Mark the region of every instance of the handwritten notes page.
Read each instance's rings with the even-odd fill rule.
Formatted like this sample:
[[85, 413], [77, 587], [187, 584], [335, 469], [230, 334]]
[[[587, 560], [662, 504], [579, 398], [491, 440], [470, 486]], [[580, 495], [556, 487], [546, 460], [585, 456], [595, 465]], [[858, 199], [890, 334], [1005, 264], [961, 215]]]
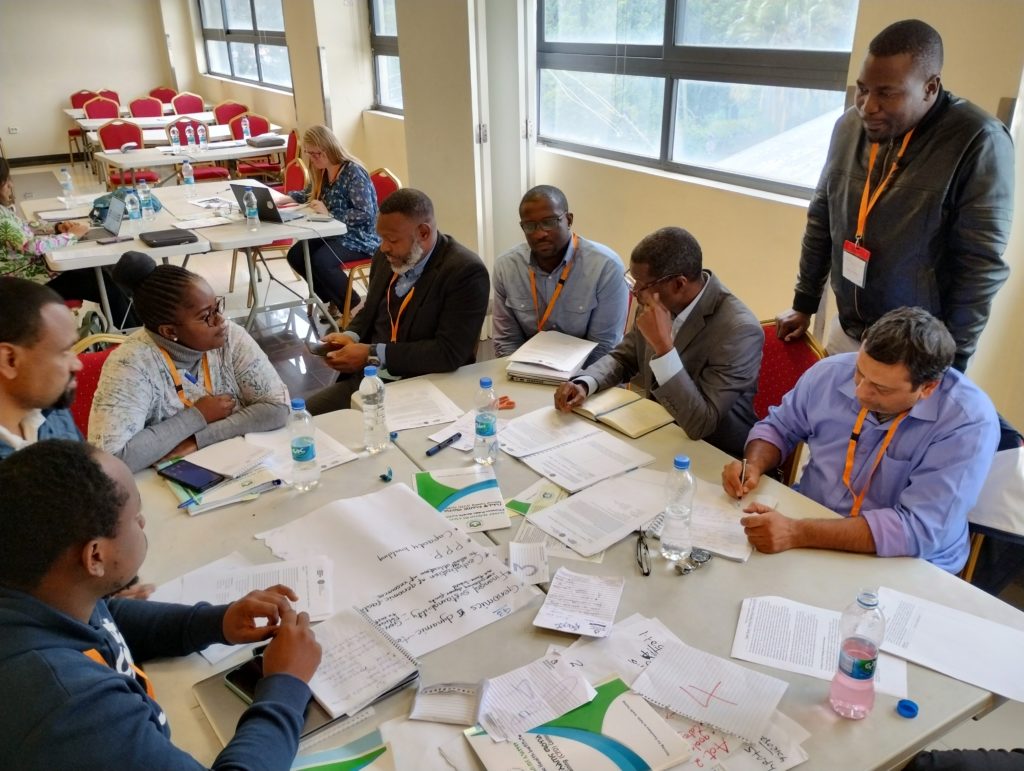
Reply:
[[533, 622], [535, 626], [594, 637], [605, 637], [611, 630], [624, 586], [624, 578], [586, 575], [573, 572], [563, 567], [557, 570], [544, 602]]
[[385, 389], [385, 411], [389, 431], [395, 431], [430, 426], [455, 421], [463, 412], [433, 383], [423, 378], [389, 382]]
[[309, 554], [330, 554], [335, 561], [334, 584], [335, 603], [339, 607], [356, 606], [366, 611], [372, 620], [414, 656], [423, 655], [511, 613], [529, 602], [538, 591], [525, 586], [488, 550], [444, 518], [404, 484], [395, 484], [367, 496], [337, 500], [280, 528], [259, 534], [276, 556], [289, 560]]
[[500, 676], [483, 681], [478, 721], [494, 741], [505, 741], [560, 716], [573, 709], [591, 701], [596, 695], [594, 688], [578, 673], [573, 671], [560, 656], [542, 658]]
[[600, 551], [593, 555], [585, 557], [577, 553], [570, 547], [537, 527], [528, 519], [524, 517], [514, 537], [514, 541], [522, 543], [539, 543], [544, 545], [548, 558], [566, 559], [600, 564], [604, 558], [604, 551]]
[[506, 511], [493, 467], [466, 467], [418, 472], [414, 477], [416, 490], [420, 497], [442, 514], [450, 521], [459, 525], [468, 532], [485, 531], [510, 527], [510, 519]]
[[638, 449], [633, 445], [616, 438], [605, 432], [599, 431], [561, 446], [527, 456], [522, 460], [531, 468], [570, 492], [574, 493], [602, 481], [654, 462], [654, 457]]
[[764, 495], [747, 496], [741, 501], [727, 496], [719, 484], [714, 484], [698, 479], [691, 524], [691, 535], [694, 545], [705, 549], [721, 557], [745, 563], [753, 552], [739, 519], [746, 516], [743, 510], [751, 502], [762, 503], [772, 508], [777, 507], [777, 499]]
[[659, 654], [633, 683], [633, 689], [654, 704], [670, 709], [678, 714], [735, 734], [755, 744], [762, 735], [788, 685], [785, 681], [768, 676], [684, 644], [669, 642]]
[[[291, 452], [291, 434], [289, 426], [273, 431], [245, 434], [246, 441], [251, 444], [271, 450], [271, 455], [263, 463], [275, 471], [278, 477], [290, 483], [292, 481], [293, 467]], [[317, 428], [314, 437], [317, 459], [321, 472], [356, 459], [357, 455], [328, 434]]]
[[886, 634], [882, 649], [952, 677], [1018, 701], [1024, 700], [1024, 632], [986, 619], [881, 586], [879, 593], [879, 603], [886, 618]]
[[642, 468], [620, 477], [604, 481], [530, 516], [531, 523], [543, 530], [582, 555], [589, 556], [608, 548], [639, 528], [663, 509], [665, 501], [664, 474]]
[[297, 612], [307, 612], [313, 622], [325, 619], [334, 614], [333, 591], [333, 562], [325, 556], [238, 567], [234, 566], [204, 571], [195, 571], [183, 577], [183, 591], [186, 596], [196, 596], [215, 604], [228, 604], [239, 599], [249, 592], [279, 584], [292, 588], [299, 597], [298, 601], [291, 603]]
[[[816, 607], [775, 596], [762, 596], [743, 600], [731, 654], [735, 658], [830, 681], [836, 672], [841, 640], [839, 636], [840, 612]], [[880, 652], [875, 678], [876, 689], [880, 692], [902, 698], [907, 696], [907, 672], [906, 661]]]
[[413, 720], [447, 723], [464, 726], [470, 726], [474, 724], [478, 710], [480, 688], [477, 683], [438, 683], [427, 686], [421, 683], [409, 717]]
[[508, 544], [508, 562], [511, 572], [525, 583], [532, 585], [547, 582], [549, 578], [549, 568], [546, 548], [544, 542], [517, 542], [513, 541]]
[[697, 771], [701, 769], [721, 769], [725, 771], [785, 771], [807, 760], [808, 755], [801, 745], [810, 735], [804, 728], [778, 710], [773, 715], [768, 727], [757, 742], [746, 742], [727, 733], [721, 732], [710, 726], [684, 718], [667, 710], [659, 713], [691, 747], [693, 755], [687, 763], [674, 767], [671, 771]]
[[589, 682], [601, 682], [614, 675], [630, 685], [658, 655], [669, 641], [682, 644], [682, 641], [659, 620], [647, 618], [639, 614], [635, 614], [615, 624], [608, 636], [603, 638], [580, 638], [561, 653], [574, 669], [579, 669]]
[[552, 406], [538, 409], [510, 421], [501, 438], [501, 449], [514, 457], [520, 458], [533, 454], [597, 433], [603, 433], [596, 426], [569, 414], [561, 413]]
[[353, 609], [344, 609], [316, 627], [316, 638], [322, 649], [322, 660], [309, 684], [315, 698], [333, 718], [354, 714], [388, 692], [412, 681], [417, 675], [417, 666], [404, 652], [360, 613]]

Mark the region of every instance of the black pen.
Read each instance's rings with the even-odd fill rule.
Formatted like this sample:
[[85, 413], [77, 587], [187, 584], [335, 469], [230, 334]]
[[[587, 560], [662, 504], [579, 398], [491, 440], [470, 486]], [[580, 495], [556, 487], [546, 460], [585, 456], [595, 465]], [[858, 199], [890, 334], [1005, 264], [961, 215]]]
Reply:
[[461, 432], [456, 432], [446, 439], [442, 441], [433, 447], [429, 448], [426, 452], [426, 456], [433, 456], [445, 448], [462, 438]]

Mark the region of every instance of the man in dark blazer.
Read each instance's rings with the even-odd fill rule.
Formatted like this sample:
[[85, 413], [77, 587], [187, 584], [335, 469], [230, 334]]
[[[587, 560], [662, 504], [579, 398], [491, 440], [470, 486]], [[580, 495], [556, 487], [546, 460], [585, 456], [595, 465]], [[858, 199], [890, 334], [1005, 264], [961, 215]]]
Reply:
[[634, 249], [625, 279], [640, 307], [633, 330], [609, 353], [556, 390], [555, 406], [566, 412], [582, 403], [589, 394], [630, 381], [634, 386], [663, 405], [692, 440], [703, 439], [730, 454], [741, 458], [746, 437], [755, 420], [752, 403], [757, 388], [764, 338], [760, 325], [752, 312], [709, 271], [702, 269], [702, 252], [694, 236], [680, 227], [665, 227], [645, 237]]
[[480, 257], [437, 230], [432, 203], [425, 193], [407, 187], [391, 194], [381, 205], [376, 230], [383, 240], [371, 265], [370, 282], [365, 304], [344, 331], [326, 336], [325, 341], [336, 347], [325, 356], [329, 366], [340, 373], [338, 381], [307, 399], [307, 409], [314, 415], [349, 407], [367, 364], [377, 365], [384, 380], [451, 371], [475, 361], [475, 351], [487, 307], [490, 288], [489, 275]]

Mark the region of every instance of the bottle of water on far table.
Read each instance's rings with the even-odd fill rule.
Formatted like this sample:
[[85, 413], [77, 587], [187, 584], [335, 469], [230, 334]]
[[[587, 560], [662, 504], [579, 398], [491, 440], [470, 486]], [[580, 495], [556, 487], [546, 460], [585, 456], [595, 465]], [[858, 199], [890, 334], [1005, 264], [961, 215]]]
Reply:
[[293, 464], [293, 485], [296, 490], [303, 492], [310, 490], [318, 485], [320, 477], [320, 467], [316, 456], [315, 439], [315, 431], [312, 416], [306, 411], [304, 399], [291, 399], [290, 432], [291, 436], [290, 445]]
[[208, 136], [208, 130], [204, 124], [200, 124], [197, 131], [199, 146], [200, 151], [207, 151], [209, 147]]
[[251, 187], [247, 187], [243, 197], [243, 207], [247, 226], [250, 231], [257, 231], [260, 226], [256, 197]]
[[196, 135], [195, 130], [192, 125], [187, 125], [185, 131], [187, 148], [190, 152], [195, 150], [196, 146]]
[[140, 199], [134, 190], [129, 189], [124, 198], [124, 202], [126, 226], [124, 230], [124, 234], [129, 235], [136, 235], [141, 232], [141, 226], [142, 216]]
[[181, 153], [180, 134], [179, 130], [176, 126], [172, 126], [169, 132], [172, 150], [172, 154], [177, 155]]
[[196, 195], [194, 171], [190, 162], [186, 159], [182, 164], [181, 168], [183, 181], [185, 188], [185, 197], [192, 200]]
[[369, 365], [364, 368], [364, 377], [359, 386], [359, 392], [361, 397], [364, 420], [364, 443], [367, 451], [372, 455], [384, 451], [387, 447], [389, 439], [385, 411], [385, 386], [378, 374], [377, 366]]
[[475, 426], [474, 460], [480, 465], [492, 465], [497, 458], [499, 449], [499, 442], [497, 434], [497, 426], [498, 400], [494, 390], [491, 378], [483, 377], [479, 381], [480, 389], [477, 394], [475, 402], [476, 411]]
[[138, 182], [136, 187], [141, 209], [142, 217], [143, 221], [150, 221], [155, 220], [156, 214], [152, 196], [148, 183], [143, 179]]
[[875, 699], [874, 678], [879, 648], [883, 642], [885, 630], [885, 618], [878, 604], [878, 593], [872, 589], [862, 589], [857, 598], [843, 613], [840, 624], [840, 637], [841, 643], [837, 671], [832, 681], [829, 700], [834, 711], [846, 718], [861, 719], [868, 715], [873, 707]]
[[61, 167], [59, 174], [59, 180], [63, 198], [66, 210], [73, 206], [74, 187], [73, 179], [67, 167]]
[[690, 459], [684, 455], [677, 455], [674, 459], [672, 469], [669, 473], [667, 481], [667, 501], [665, 510], [664, 524], [660, 539], [660, 549], [663, 557], [674, 562], [688, 557], [692, 550], [692, 544], [690, 526], [695, 490], [695, 482], [690, 472]]
[[242, 117], [241, 122], [242, 136], [243, 140], [247, 140], [251, 138], [250, 123], [248, 117]]

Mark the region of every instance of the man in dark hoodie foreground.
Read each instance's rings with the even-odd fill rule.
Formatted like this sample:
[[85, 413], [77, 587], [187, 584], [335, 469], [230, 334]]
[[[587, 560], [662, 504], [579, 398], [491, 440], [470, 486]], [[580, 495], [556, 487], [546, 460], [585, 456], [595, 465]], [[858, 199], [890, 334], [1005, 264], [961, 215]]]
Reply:
[[264, 678], [258, 683], [254, 702], [240, 720], [235, 736], [213, 763], [215, 769], [287, 769], [294, 758], [310, 692], [307, 684], [320, 662], [320, 651], [305, 613], [296, 614], [288, 601], [297, 597], [283, 585], [252, 593], [227, 606], [189, 606], [125, 599], [103, 600], [133, 580], [148, 551], [140, 500], [131, 472], [123, 462], [86, 444], [62, 439], [35, 443], [0, 462], [0, 523], [0, 693], [0, 769], [197, 769], [203, 766], [170, 743], [170, 729], [145, 674], [135, 665], [153, 658], [187, 655], [214, 643], [247, 643], [273, 637], [264, 655]]

